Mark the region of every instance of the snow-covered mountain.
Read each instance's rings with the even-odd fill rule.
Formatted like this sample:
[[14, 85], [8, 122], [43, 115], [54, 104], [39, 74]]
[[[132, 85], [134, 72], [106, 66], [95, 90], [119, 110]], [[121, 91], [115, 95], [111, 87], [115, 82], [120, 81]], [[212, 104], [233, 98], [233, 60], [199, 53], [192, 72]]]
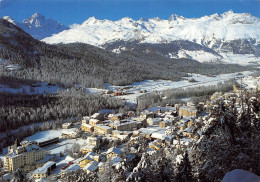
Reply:
[[[240, 61], [233, 55], [238, 54], [249, 62], [257, 62], [260, 55], [260, 19], [247, 13], [235, 13], [231, 10], [222, 14], [215, 14], [198, 18], [186, 18], [173, 14], [166, 20], [155, 18], [150, 19], [142, 18], [136, 21], [128, 17], [123, 18], [117, 21], [106, 20], [100, 20], [93, 17], [89, 18], [81, 24], [74, 24], [67, 27], [53, 20], [45, 20], [45, 18], [37, 13], [20, 23], [16, 22], [9, 17], [3, 17], [10, 22], [17, 25], [31, 35], [36, 38], [50, 44], [63, 43], [73, 43], [78, 42], [85, 43], [105, 48], [109, 50], [117, 53], [134, 50], [141, 49], [145, 52], [154, 52], [169, 58], [189, 58], [204, 62], [235, 62]], [[243, 57], [245, 55], [251, 55], [251, 57]]]
[[252, 39], [259, 42], [260, 38], [260, 19], [247, 13], [235, 13], [229, 11], [220, 15], [216, 14], [199, 18], [188, 19], [177, 15], [173, 15], [167, 20], [163, 20], [158, 18], [148, 19], [143, 18], [137, 21], [127, 17], [117, 21], [103, 20], [99, 20], [93, 17], [88, 19], [80, 25], [74, 25], [70, 30], [64, 31], [56, 35], [44, 39], [45, 42], [52, 43], [57, 43], [64, 42], [62, 43], [82, 42], [100, 46], [106, 43], [117, 40], [122, 40], [126, 41], [133, 40], [141, 40], [142, 43], [163, 43], [181, 39], [191, 41], [202, 45], [206, 45], [209, 47], [213, 47], [217, 42], [230, 41], [240, 39]]
[[[215, 14], [198, 18], [184, 18], [183, 16], [171, 15], [167, 21], [159, 18], [147, 19], [143, 18], [137, 21], [127, 17], [117, 21], [101, 20], [91, 17], [81, 24], [75, 24], [69, 29], [47, 38], [43, 39], [44, 42], [52, 44], [59, 43], [69, 43], [80, 42], [107, 48], [112, 46], [106, 46], [111, 44], [114, 49], [110, 49], [115, 52], [121, 52], [133, 49], [132, 47], [125, 46], [125, 42], [135, 42], [137, 44], [172, 44], [176, 45], [176, 41], [181, 40], [191, 42], [190, 46], [194, 47], [194, 43], [201, 46], [211, 49], [217, 53], [223, 54], [229, 52], [233, 54], [259, 54], [260, 34], [260, 19], [247, 13], [235, 13], [231, 10], [222, 14]], [[216, 61], [223, 58], [223, 55], [212, 54], [212, 51], [207, 51], [200, 49], [189, 49], [189, 45], [184, 48], [180, 45], [180, 49], [174, 52], [171, 51], [167, 52], [167, 57], [174, 57], [178, 58], [183, 57], [188, 57], [198, 59], [203, 62], [206, 60], [202, 57], [207, 57], [207, 61]], [[121, 46], [119, 42], [124, 42]]]
[[70, 27], [65, 26], [54, 20], [50, 19], [45, 19], [45, 17], [38, 13], [35, 13], [30, 17], [26, 19], [24, 19], [22, 23], [21, 23], [14, 21], [11, 17], [7, 16], [3, 17], [5, 19], [21, 28], [26, 32], [33, 36], [33, 37], [37, 39], [41, 39], [52, 36], [54, 34], [60, 33], [61, 31], [70, 29], [68, 28]]

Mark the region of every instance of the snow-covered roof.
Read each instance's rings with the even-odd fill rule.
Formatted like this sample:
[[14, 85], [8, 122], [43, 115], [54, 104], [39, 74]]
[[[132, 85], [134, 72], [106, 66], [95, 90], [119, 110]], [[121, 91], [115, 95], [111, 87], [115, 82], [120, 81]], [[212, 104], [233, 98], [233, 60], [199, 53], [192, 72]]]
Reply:
[[187, 110], [191, 112], [192, 111], [193, 112], [197, 112], [198, 110], [196, 108], [187, 106], [181, 106], [180, 109], [185, 110]]
[[61, 133], [64, 134], [71, 135], [75, 135], [80, 132], [79, 131], [77, 128], [73, 128], [69, 130], [65, 130]]
[[158, 110], [165, 111], [163, 112], [174, 110], [174, 107], [154, 107], [150, 108], [144, 111], [157, 112]]
[[154, 132], [156, 133], [152, 133], [151, 137], [154, 138], [164, 140], [166, 136], [165, 135], [164, 133]]
[[96, 147], [94, 146], [86, 145], [82, 147], [81, 150], [85, 150], [94, 149]]
[[73, 124], [68, 122], [66, 123], [61, 124], [64, 126], [69, 126]]
[[114, 157], [110, 159], [112, 164], [112, 165], [116, 165], [117, 163], [121, 162], [122, 159], [121, 158], [117, 156], [118, 157]]
[[96, 113], [92, 115], [91, 118], [95, 118], [101, 115], [100, 113]]
[[33, 174], [43, 173], [47, 173], [48, 169], [55, 164], [57, 163], [53, 161], [50, 161], [48, 162], [41, 167], [36, 169], [37, 170], [33, 171]]
[[88, 121], [95, 123], [99, 122], [101, 120], [95, 119], [91, 119]]
[[122, 150], [118, 148], [113, 147], [109, 149], [108, 148], [107, 154], [112, 153], [112, 152], [115, 153], [119, 155], [122, 153]]
[[181, 122], [185, 123], [191, 120], [187, 118], [184, 118], [180, 120]]
[[[18, 149], [23, 148], [26, 150], [23, 152], [28, 152], [37, 151], [44, 150], [38, 146], [34, 144], [30, 144], [24, 147], [21, 146], [17, 147]], [[13, 158], [17, 156], [22, 154], [23, 153], [17, 154], [15, 150], [12, 150], [11, 152], [7, 154], [8, 157]]]
[[101, 128], [108, 130], [109, 129], [113, 129], [110, 127], [105, 125], [99, 124], [95, 125], [96, 127]]
[[82, 169], [85, 170], [90, 171], [94, 171], [98, 169], [98, 167], [99, 163], [97, 161], [93, 161], [89, 163]]
[[90, 128], [94, 127], [93, 126], [89, 124], [83, 123], [82, 126]]

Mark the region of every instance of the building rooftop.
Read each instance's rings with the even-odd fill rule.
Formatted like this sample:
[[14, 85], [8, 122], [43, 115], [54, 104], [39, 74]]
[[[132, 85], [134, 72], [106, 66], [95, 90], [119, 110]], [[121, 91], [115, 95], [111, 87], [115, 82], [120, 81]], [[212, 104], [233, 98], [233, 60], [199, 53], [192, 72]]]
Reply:
[[11, 158], [12, 158], [20, 155], [27, 152], [38, 151], [44, 150], [38, 146], [34, 144], [30, 144], [26, 146], [25, 147], [19, 146], [16, 148], [19, 149], [24, 148], [25, 150], [26, 151], [19, 153], [21, 154], [17, 154], [16, 150], [12, 149], [12, 151], [6, 155]]
[[113, 147], [109, 149], [108, 148], [107, 154], [111, 153], [112, 152], [113, 152], [119, 155], [122, 153], [122, 150], [118, 148]]
[[100, 164], [96, 161], [94, 161], [89, 163], [82, 169], [85, 170], [90, 171], [94, 171], [98, 169], [98, 164]]
[[36, 169], [37, 170], [33, 171], [33, 175], [34, 174], [42, 173], [40, 174], [44, 173], [47, 173], [48, 169], [49, 168], [55, 164], [57, 163], [53, 161], [50, 161], [48, 162], [41, 167]]
[[105, 129], [109, 130], [107, 129], [113, 129], [110, 127], [105, 125], [99, 124], [95, 125], [96, 127]]

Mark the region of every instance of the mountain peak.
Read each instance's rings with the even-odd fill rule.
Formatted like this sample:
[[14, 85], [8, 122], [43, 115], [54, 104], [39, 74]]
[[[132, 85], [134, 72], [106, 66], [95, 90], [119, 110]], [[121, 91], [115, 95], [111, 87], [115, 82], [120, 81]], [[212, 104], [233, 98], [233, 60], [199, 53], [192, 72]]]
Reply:
[[148, 22], [150, 20], [144, 17], [143, 17], [139, 19], [139, 21], [144, 22]]
[[38, 18], [46, 18], [44, 16], [37, 12], [33, 14], [30, 18], [35, 18], [33, 19]]
[[176, 14], [172, 14], [169, 18], [168, 20], [171, 21], [175, 21], [179, 19], [185, 20], [183, 19], [186, 19], [182, 16], [180, 16]]
[[87, 20], [82, 23], [82, 25], [93, 24], [99, 19], [96, 19], [93, 15], [91, 18], [90, 16]]
[[13, 18], [9, 16], [4, 16], [3, 19], [4, 19], [11, 23], [15, 25], [17, 24]]
[[42, 22], [45, 21], [45, 17], [42, 15], [38, 13], [33, 14], [31, 17], [30, 17], [26, 19], [23, 20], [23, 23], [28, 24], [32, 24], [30, 25], [34, 24], [35, 27], [40, 27]]

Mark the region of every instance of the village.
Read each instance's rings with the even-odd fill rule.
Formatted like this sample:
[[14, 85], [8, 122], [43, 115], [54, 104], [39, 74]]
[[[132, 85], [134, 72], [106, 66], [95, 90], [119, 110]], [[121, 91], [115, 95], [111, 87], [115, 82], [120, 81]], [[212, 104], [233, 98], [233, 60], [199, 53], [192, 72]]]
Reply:
[[[245, 87], [234, 85], [233, 91], [225, 93], [219, 92], [214, 93], [208, 101], [204, 102], [200, 102], [196, 105], [190, 101], [185, 104], [178, 104], [154, 107], [145, 110], [138, 115], [133, 111], [113, 113], [108, 111], [96, 113], [90, 116], [84, 116], [80, 122], [75, 123], [67, 122], [62, 124], [62, 129], [47, 133], [38, 133], [33, 136], [27, 138], [20, 142], [16, 141], [13, 145], [8, 147], [4, 159], [4, 164], [5, 174], [3, 178], [7, 182], [10, 178], [11, 174], [19, 169], [28, 179], [38, 180], [43, 180], [54, 173], [56, 177], [79, 169], [83, 169], [88, 174], [94, 172], [102, 173], [105, 169], [106, 163], [110, 163], [113, 168], [118, 168], [122, 162], [129, 163], [135, 159], [137, 153], [144, 152], [150, 155], [157, 151], [162, 149], [166, 152], [173, 147], [182, 150], [186, 150], [201, 139], [214, 122], [218, 122], [215, 115], [213, 114], [216, 107], [220, 102], [226, 106], [235, 107], [238, 111], [247, 106], [243, 100], [245, 91], [249, 95], [253, 92], [257, 92], [258, 97], [250, 97], [251, 104], [260, 103], [259, 88], [247, 89]], [[147, 147], [144, 151], [140, 149], [140, 140], [147, 142]], [[115, 96], [119, 94], [123, 92], [114, 92]], [[257, 118], [260, 118], [260, 113], [258, 112]]]

